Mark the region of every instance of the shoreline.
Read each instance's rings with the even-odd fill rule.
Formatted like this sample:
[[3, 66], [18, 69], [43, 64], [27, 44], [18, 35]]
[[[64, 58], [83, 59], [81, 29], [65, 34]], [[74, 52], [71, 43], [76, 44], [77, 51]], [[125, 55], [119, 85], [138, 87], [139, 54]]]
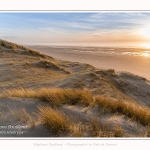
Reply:
[[102, 54], [84, 53], [74, 52], [72, 48], [68, 48], [67, 50], [64, 48], [57, 47], [39, 46], [31, 46], [31, 47], [39, 52], [55, 58], [60, 60], [67, 61], [84, 63], [89, 64], [99, 69], [113, 69], [117, 72], [125, 72], [137, 75], [138, 76], [146, 78], [148, 80], [150, 80], [150, 70], [146, 69], [149, 68], [150, 68], [150, 58], [148, 57], [137, 56], [123, 55]]

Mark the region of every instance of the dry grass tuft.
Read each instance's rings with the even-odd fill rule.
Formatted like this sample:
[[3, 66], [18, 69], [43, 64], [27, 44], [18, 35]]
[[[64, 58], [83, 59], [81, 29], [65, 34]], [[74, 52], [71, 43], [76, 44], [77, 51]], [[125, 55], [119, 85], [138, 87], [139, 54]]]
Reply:
[[112, 73], [115, 73], [115, 70], [113, 69], [109, 69], [107, 70], [106, 71], [106, 72], [114, 74]]
[[117, 125], [114, 129], [114, 137], [123, 137], [125, 135], [123, 131], [119, 125]]
[[30, 54], [35, 56], [39, 56], [41, 54], [38, 52], [30, 49], [26, 49], [26, 51]]
[[110, 111], [114, 113], [117, 112], [121, 113], [129, 117], [145, 126], [150, 124], [150, 109], [146, 107], [134, 102], [114, 100], [114, 99], [102, 97], [101, 96], [97, 96], [96, 98], [96, 102], [99, 106], [105, 108], [103, 109], [108, 109]]
[[40, 62], [44, 67], [53, 69], [60, 70], [66, 73], [70, 74], [70, 72], [66, 69], [62, 67], [61, 67], [55, 62], [54, 62], [47, 60], [41, 60]]
[[145, 136], [146, 137], [150, 137], [150, 125], [147, 126], [147, 130]]
[[55, 134], [57, 135], [61, 133], [65, 133], [72, 137], [83, 137], [83, 134], [82, 125], [79, 123], [76, 124], [73, 118], [72, 117], [67, 115], [63, 112], [57, 109], [52, 109], [54, 108], [41, 106], [39, 108], [38, 106], [40, 116], [41, 118], [42, 123]]
[[116, 75], [116, 73], [114, 69], [110, 69], [106, 70], [102, 70], [96, 71], [99, 73], [103, 75]]
[[17, 120], [21, 120], [21, 121], [26, 122], [31, 126], [29, 127], [33, 127], [31, 128], [35, 127], [35, 123], [32, 117], [28, 114], [24, 108], [20, 109], [14, 108], [15, 109], [10, 109], [11, 113]]
[[82, 124], [80, 123], [78, 124], [74, 124], [74, 125], [70, 127], [70, 136], [73, 137], [84, 137], [84, 132], [82, 126]]
[[55, 89], [49, 88], [31, 89], [25, 89], [21, 88], [23, 89], [16, 89], [8, 90], [4, 92], [0, 95], [1, 98], [10, 97], [16, 97], [31, 98], [40, 99], [46, 101], [48, 101], [51, 105], [56, 106], [64, 104], [72, 104], [70, 105], [79, 104], [83, 104], [87, 106], [91, 104], [94, 100], [92, 95], [90, 91], [86, 89], [82, 90], [77, 89], [73, 89], [67, 88], [69, 89], [53, 88]]
[[70, 130], [70, 126], [71, 122], [69, 118], [70, 117], [67, 117], [64, 113], [57, 109], [53, 109], [50, 107], [41, 107], [43, 106], [39, 107], [38, 108], [40, 112], [41, 119], [43, 124], [45, 125], [56, 134], [57, 134], [61, 131], [68, 131]]
[[100, 124], [97, 119], [92, 119], [94, 120], [90, 120], [88, 123], [88, 129], [90, 130], [88, 130], [90, 134], [91, 137], [124, 137], [125, 135], [120, 126], [116, 126], [114, 129], [110, 129], [106, 124]]
[[0, 107], [0, 118], [5, 120], [9, 120], [7, 116], [5, 110], [4, 112], [3, 108]]
[[2, 40], [0, 40], [0, 47], [2, 47], [2, 46], [9, 49], [14, 49], [15, 51], [16, 47], [16, 44]]
[[91, 137], [99, 137], [100, 136], [100, 132], [101, 130], [99, 122], [95, 119], [91, 120], [88, 122], [88, 127], [90, 134]]
[[20, 49], [25, 50], [26, 53], [30, 55], [44, 57], [42, 58], [46, 58], [46, 55], [42, 54], [41, 54], [38, 52], [26, 47], [10, 42], [6, 42], [8, 41], [2, 40], [0, 38], [0, 50], [2, 47], [6, 47], [5, 48], [13, 50], [16, 54], [17, 53], [17, 49]]

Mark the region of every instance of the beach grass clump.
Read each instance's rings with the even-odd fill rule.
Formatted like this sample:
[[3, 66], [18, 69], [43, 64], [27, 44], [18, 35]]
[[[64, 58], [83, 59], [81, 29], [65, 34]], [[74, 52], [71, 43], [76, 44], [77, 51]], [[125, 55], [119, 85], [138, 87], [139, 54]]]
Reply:
[[125, 135], [125, 134], [119, 125], [115, 126], [115, 128], [113, 130], [113, 136], [116, 137], [124, 137]]
[[39, 56], [41, 54], [38, 52], [30, 49], [26, 49], [26, 51], [30, 54], [35, 56]]
[[2, 46], [9, 49], [14, 49], [15, 51], [16, 47], [16, 44], [2, 40], [1, 39], [0, 44], [1, 48]]
[[10, 42], [6, 42], [8, 41], [2, 40], [0, 38], [0, 50], [3, 46], [4, 47], [8, 49], [11, 49], [15, 52], [17, 52], [17, 49], [22, 49], [26, 51], [28, 55], [29, 54], [35, 56], [39, 56], [45, 58], [46, 56], [47, 55], [41, 54], [38, 52], [26, 47]]
[[39, 111], [39, 115], [42, 123], [43, 124], [56, 135], [60, 134], [61, 133], [65, 133], [69, 135], [71, 137], [83, 137], [83, 133], [82, 126], [81, 124], [77, 122], [75, 124], [75, 119], [73, 119], [73, 117], [67, 115], [63, 112], [58, 109], [55, 108], [55, 109], [51, 107], [40, 106], [38, 107]]
[[98, 71], [96, 72], [104, 75], [115, 74], [115, 70], [113, 69], [102, 70], [104, 69]]
[[88, 123], [88, 129], [90, 133], [90, 136], [93, 137], [99, 137], [100, 135], [101, 128], [99, 122], [95, 119], [91, 119], [93, 120], [89, 120]]
[[135, 102], [124, 101], [120, 100], [115, 100], [111, 98], [106, 98], [101, 96], [97, 96], [96, 99], [96, 104], [98, 104], [98, 106], [103, 107], [101, 108], [107, 109], [113, 113], [118, 112], [123, 114], [129, 117], [145, 126], [149, 125], [150, 123], [150, 109]]
[[146, 137], [150, 137], [150, 126], [149, 124], [146, 128], [145, 138]]
[[55, 62], [47, 60], [41, 60], [40, 62], [43, 66], [44, 67], [58, 70], [62, 71], [69, 74], [71, 73], [66, 69], [62, 67], [61, 67]]
[[30, 126], [31, 127], [33, 127], [31, 128], [35, 127], [35, 123], [33, 119], [29, 113], [27, 113], [27, 111], [23, 108], [19, 109], [15, 108], [11, 109], [9, 110], [11, 110], [11, 114], [18, 120], [28, 123]]
[[45, 67], [50, 68], [48, 67], [56, 69], [60, 69], [60, 68], [57, 63], [47, 60], [40, 60], [40, 63], [44, 65]]
[[112, 128], [108, 127], [108, 126], [107, 124], [103, 124], [101, 123], [96, 119], [91, 119], [93, 120], [89, 120], [88, 123], [88, 130], [91, 137], [124, 137], [125, 135], [123, 131], [119, 125], [114, 128]]
[[47, 88], [31, 89], [27, 89], [21, 88], [23, 89], [16, 89], [8, 90], [6, 91], [1, 93], [0, 96], [1, 98], [10, 97], [14, 97], [31, 98], [40, 99], [48, 102], [52, 105], [54, 106], [58, 106], [64, 104], [72, 104], [70, 105], [79, 104], [83, 104], [87, 106], [91, 104], [94, 100], [92, 95], [90, 91], [87, 89], [82, 90], [80, 89], [73, 89], [69, 88], [65, 89], [57, 88]]
[[79, 124], [75, 123], [73, 124], [75, 125], [70, 126], [70, 137], [84, 137], [84, 134], [83, 127], [82, 123], [77, 123]]
[[57, 134], [62, 131], [62, 132], [67, 131], [71, 130], [70, 129], [71, 121], [68, 116], [64, 114], [64, 113], [57, 109], [54, 109], [50, 107], [46, 107], [40, 106], [39, 108], [38, 106], [40, 116], [41, 118], [42, 123], [45, 125], [46, 125], [47, 128], [51, 130], [56, 134]]
[[109, 73], [113, 73], [111, 74], [115, 73], [115, 70], [113, 69], [108, 69], [107, 72]]
[[3, 47], [10, 49], [11, 49], [15, 52], [17, 52], [17, 48], [21, 48], [25, 50], [28, 49], [24, 47], [11, 42], [6, 42], [8, 41], [2, 40], [0, 38], [0, 48]]

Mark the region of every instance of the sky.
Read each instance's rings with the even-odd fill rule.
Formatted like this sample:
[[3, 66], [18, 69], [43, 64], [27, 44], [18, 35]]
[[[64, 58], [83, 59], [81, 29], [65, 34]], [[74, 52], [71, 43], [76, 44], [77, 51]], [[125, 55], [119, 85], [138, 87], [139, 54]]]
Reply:
[[150, 12], [118, 12], [104, 12], [106, 11], [100, 12], [101, 11], [97, 12], [0, 12], [0, 39], [1, 39], [25, 45], [60, 45], [93, 46], [130, 46], [137, 47], [141, 46], [145, 47], [150, 48]]

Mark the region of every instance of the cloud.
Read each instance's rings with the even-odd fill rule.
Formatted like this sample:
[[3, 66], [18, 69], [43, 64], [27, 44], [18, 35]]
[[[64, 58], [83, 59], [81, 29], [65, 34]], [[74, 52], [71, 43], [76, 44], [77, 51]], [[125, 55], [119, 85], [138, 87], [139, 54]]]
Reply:
[[137, 31], [145, 27], [145, 26], [149, 26], [148, 23], [150, 20], [150, 13], [134, 12], [103, 12], [81, 13], [55, 13], [4, 13], [0, 14], [0, 19], [4, 21], [0, 23], [0, 33], [1, 37], [18, 41], [26, 43], [49, 43], [54, 42], [58, 43], [63, 42], [65, 43], [70, 42], [86, 42], [84, 43], [91, 42], [127, 42], [142, 41], [142, 37], [139, 36]]

